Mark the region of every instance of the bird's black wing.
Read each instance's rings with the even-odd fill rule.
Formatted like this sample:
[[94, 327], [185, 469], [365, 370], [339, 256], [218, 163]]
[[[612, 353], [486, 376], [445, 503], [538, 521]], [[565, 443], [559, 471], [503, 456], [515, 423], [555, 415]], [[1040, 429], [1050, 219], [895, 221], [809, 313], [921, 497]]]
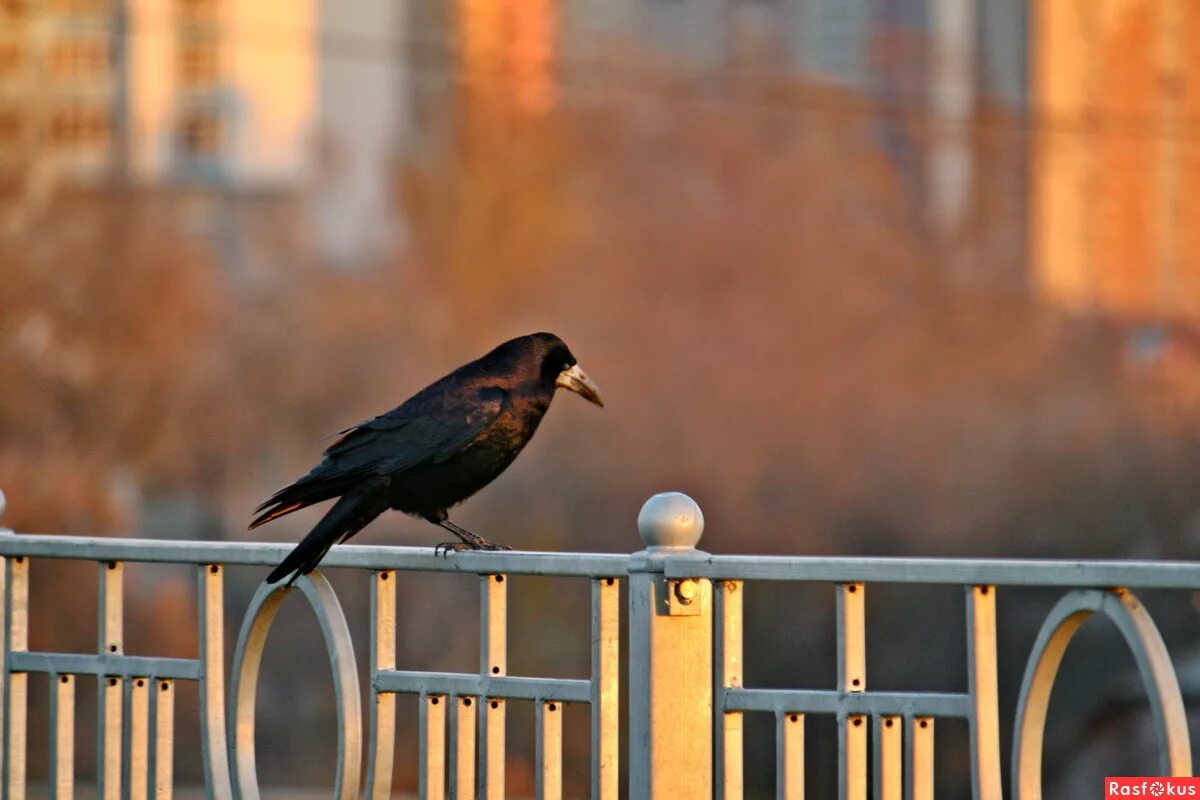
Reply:
[[426, 462], [440, 463], [469, 447], [481, 433], [499, 417], [508, 402], [508, 393], [500, 387], [486, 386], [467, 393], [448, 393], [441, 398], [441, 402], [405, 404], [392, 411], [365, 421], [342, 432], [341, 437], [325, 451], [325, 460], [338, 471], [353, 472], [364, 470], [377, 475], [392, 474]]
[[437, 398], [420, 398], [421, 402], [410, 401], [391, 411], [344, 430], [337, 441], [327, 448], [322, 461], [307, 474], [274, 494], [256, 510], [259, 514], [251, 525], [251, 529], [301, 508], [342, 495], [367, 481], [398, 473], [420, 464], [442, 462], [467, 449], [500, 415], [508, 403], [508, 393], [500, 387], [484, 386], [474, 390], [449, 392]]

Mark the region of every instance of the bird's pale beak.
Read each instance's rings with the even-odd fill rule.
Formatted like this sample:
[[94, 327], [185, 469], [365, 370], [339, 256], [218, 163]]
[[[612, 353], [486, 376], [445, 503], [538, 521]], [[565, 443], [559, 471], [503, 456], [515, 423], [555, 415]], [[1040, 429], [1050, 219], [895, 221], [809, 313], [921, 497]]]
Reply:
[[560, 372], [556, 380], [556, 386], [578, 394], [585, 399], [603, 408], [604, 404], [597, 384], [585, 374], [579, 366], [575, 365]]

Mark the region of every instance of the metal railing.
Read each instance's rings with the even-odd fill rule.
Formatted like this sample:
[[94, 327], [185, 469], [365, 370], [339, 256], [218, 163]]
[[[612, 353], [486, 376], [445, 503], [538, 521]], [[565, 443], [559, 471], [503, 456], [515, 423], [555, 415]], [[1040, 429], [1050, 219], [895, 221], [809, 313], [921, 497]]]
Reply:
[[[839, 797], [925, 800], [934, 796], [933, 747], [937, 718], [958, 718], [969, 725], [973, 797], [996, 800], [1002, 797], [996, 630], [997, 587], [1058, 587], [1067, 591], [1041, 628], [1026, 668], [1014, 724], [1011, 793], [1020, 800], [1040, 799], [1042, 740], [1050, 694], [1064, 652], [1080, 623], [1098, 611], [1114, 622], [1132, 652], [1149, 699], [1159, 743], [1161, 775], [1191, 775], [1191, 753], [1182, 695], [1164, 641], [1133, 589], [1200, 589], [1200, 564], [1182, 563], [713, 556], [694, 549], [704, 528], [700, 509], [683, 494], [651, 497], [638, 517], [645, 549], [632, 555], [495, 552], [435, 556], [429, 548], [340, 546], [322, 564], [368, 571], [370, 583], [369, 708], [364, 749], [361, 688], [347, 621], [330, 583], [317, 571], [295, 584], [317, 617], [333, 671], [338, 719], [336, 798], [383, 798], [391, 795], [397, 694], [417, 695], [419, 715], [419, 793], [422, 798], [502, 798], [505, 785], [505, 703], [522, 700], [535, 704], [536, 797], [562, 798], [563, 704], [591, 706], [591, 797], [617, 799], [621, 780], [618, 747], [620, 582], [628, 582], [628, 796], [632, 798], [742, 798], [745, 714], [770, 714], [775, 719], [777, 796], [791, 800], [805, 796], [805, 716], [830, 714], [837, 720]], [[90, 675], [97, 680], [97, 780], [100, 798], [169, 798], [172, 794], [175, 685], [179, 680], [199, 683], [204, 774], [210, 798], [258, 798], [254, 743], [256, 690], [268, 631], [288, 588], [263, 584], [248, 603], [228, 672], [224, 657], [224, 567], [236, 565], [275, 566], [291, 548], [283, 544], [159, 541], [14, 534], [0, 529], [0, 600], [4, 613], [0, 678], [3, 741], [0, 750], [3, 796], [17, 800], [26, 794], [28, 675], [50, 675], [50, 793], [55, 798], [74, 796], [76, 678]], [[967, 613], [967, 689], [960, 692], [880, 692], [866, 688], [865, 594], [875, 583], [950, 584], [963, 587]], [[760, 689], [743, 686], [743, 598], [745, 580], [816, 583], [833, 586], [837, 601], [837, 679], [834, 688]], [[509, 575], [565, 576], [591, 582], [591, 677], [587, 680], [508, 675], [507, 665], [507, 592]], [[477, 574], [481, 598], [481, 655], [478, 673], [399, 670], [396, 655], [396, 585], [398, 573], [412, 571]], [[127, 562], [192, 564], [197, 576], [199, 655], [195, 660], [125, 655], [123, 644], [123, 576]], [[99, 639], [94, 653], [29, 652], [29, 563], [36, 558], [94, 561], [99, 569]]]

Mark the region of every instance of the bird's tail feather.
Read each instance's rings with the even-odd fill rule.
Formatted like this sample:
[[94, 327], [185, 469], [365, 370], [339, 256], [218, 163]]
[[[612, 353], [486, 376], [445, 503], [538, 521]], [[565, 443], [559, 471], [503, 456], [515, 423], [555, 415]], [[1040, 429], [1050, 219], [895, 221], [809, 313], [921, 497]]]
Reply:
[[343, 494], [349, 485], [353, 484], [357, 476], [333, 476], [311, 473], [276, 492], [255, 510], [259, 514], [251, 523], [247, 529], [252, 530], [268, 522], [296, 511]]
[[266, 583], [275, 583], [290, 573], [295, 573], [288, 582], [289, 586], [302, 575], [307, 574], [313, 570], [333, 545], [348, 539], [368, 524], [388, 508], [386, 497], [374, 492], [346, 494], [333, 506], [309, 533], [270, 574], [266, 579]]

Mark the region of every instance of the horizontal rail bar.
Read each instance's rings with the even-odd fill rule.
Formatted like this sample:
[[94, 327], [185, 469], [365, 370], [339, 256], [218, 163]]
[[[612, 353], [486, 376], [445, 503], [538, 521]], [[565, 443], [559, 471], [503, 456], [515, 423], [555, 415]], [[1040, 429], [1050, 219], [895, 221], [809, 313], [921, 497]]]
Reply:
[[684, 557], [663, 560], [666, 578], [698, 578], [744, 580], [818, 581], [839, 583], [860, 582], [943, 584], [969, 585], [973, 584], [1052, 587], [1200, 589], [1200, 562], [1091, 561], [1028, 559], [856, 558], [742, 556]]
[[[1051, 587], [1200, 589], [1200, 562], [1092, 561], [1033, 559], [847, 558], [759, 556], [683, 556], [663, 559], [667, 578], [701, 577], [710, 579], [948, 584], [977, 584]], [[628, 573], [629, 555], [617, 554], [522, 552], [469, 552], [434, 555], [432, 548], [355, 545], [338, 545], [322, 561], [324, 567], [487, 574], [494, 573], [596, 577], [618, 577]], [[293, 549], [292, 543], [193, 541], [16, 534], [0, 530], [0, 555], [83, 560], [275, 566]]]
[[10, 672], [50, 673], [131, 677], [149, 677], [188, 680], [199, 680], [199, 661], [187, 659], [114, 655], [71, 654], [43, 652], [11, 652], [8, 659]]
[[[338, 545], [322, 561], [322, 568], [337, 567], [466, 573], [473, 574], [508, 573], [513, 574], [600, 577], [613, 577], [626, 575], [629, 556], [621, 554], [468, 551], [435, 556], [433, 547]], [[294, 543], [210, 541], [191, 541], [22, 534], [0, 531], [0, 555], [84, 560], [275, 566], [293, 549]]]
[[500, 676], [494, 677], [462, 673], [447, 673], [412, 671], [380, 671], [375, 678], [374, 689], [379, 692], [442, 694], [523, 700], [537, 700], [586, 703], [590, 701], [591, 681], [575, 679], [547, 679], [528, 677]]
[[829, 690], [787, 690], [726, 688], [724, 692], [724, 711], [831, 714], [839, 713], [858, 714], [914, 715], [959, 718], [967, 718], [971, 712], [970, 695], [951, 693], [894, 692], [858, 692], [842, 694]]

